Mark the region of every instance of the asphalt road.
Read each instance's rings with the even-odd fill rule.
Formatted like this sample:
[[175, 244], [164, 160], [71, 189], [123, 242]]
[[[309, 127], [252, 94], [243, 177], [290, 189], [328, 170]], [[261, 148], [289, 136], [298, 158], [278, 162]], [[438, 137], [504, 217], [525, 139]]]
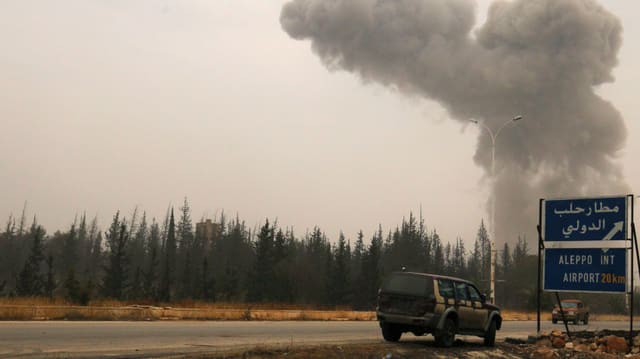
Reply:
[[[332, 343], [382, 342], [377, 322], [358, 322], [338, 321], [322, 322], [300, 321], [279, 322], [231, 321], [93, 322], [57, 322], [53, 321], [13, 322], [0, 322], [0, 358], [81, 357], [93, 357], [115, 356], [139, 357], [229, 350], [238, 347], [253, 347], [263, 345], [296, 345]], [[497, 340], [503, 340], [507, 337], [525, 338], [536, 333], [536, 321], [506, 321], [498, 335]], [[593, 321], [586, 325], [570, 325], [571, 331], [608, 329], [613, 330], [629, 330], [629, 322]], [[543, 331], [554, 329], [564, 330], [564, 325], [547, 322], [541, 322]], [[458, 336], [463, 341], [482, 341], [479, 337]], [[414, 340], [413, 334], [404, 334], [401, 341]]]

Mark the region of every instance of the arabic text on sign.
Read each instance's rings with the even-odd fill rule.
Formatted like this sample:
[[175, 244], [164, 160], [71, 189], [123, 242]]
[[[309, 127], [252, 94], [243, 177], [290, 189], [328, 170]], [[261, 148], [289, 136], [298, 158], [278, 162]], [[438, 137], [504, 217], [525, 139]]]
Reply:
[[601, 202], [595, 201], [593, 207], [590, 206], [585, 209], [581, 207], [576, 206], [574, 209], [573, 202], [570, 202], [568, 209], [562, 210], [554, 209], [554, 213], [561, 216], [568, 214], [578, 214], [585, 213], [586, 216], [590, 216], [593, 213], [619, 213], [619, 208], [617, 205], [612, 208], [605, 205]]

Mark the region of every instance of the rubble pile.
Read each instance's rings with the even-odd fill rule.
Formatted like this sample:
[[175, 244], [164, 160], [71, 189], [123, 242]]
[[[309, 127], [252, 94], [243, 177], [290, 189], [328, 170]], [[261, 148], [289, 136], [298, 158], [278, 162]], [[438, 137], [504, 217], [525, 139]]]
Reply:
[[635, 359], [640, 359], [640, 335], [634, 333], [633, 339], [630, 347], [627, 338], [628, 340], [628, 333], [618, 332], [614, 333], [609, 331], [595, 332], [586, 332], [572, 333], [571, 337], [562, 331], [554, 330], [549, 333], [545, 332], [538, 336], [535, 343], [538, 348], [529, 356], [533, 359], [578, 358], [614, 358], [621, 357]]

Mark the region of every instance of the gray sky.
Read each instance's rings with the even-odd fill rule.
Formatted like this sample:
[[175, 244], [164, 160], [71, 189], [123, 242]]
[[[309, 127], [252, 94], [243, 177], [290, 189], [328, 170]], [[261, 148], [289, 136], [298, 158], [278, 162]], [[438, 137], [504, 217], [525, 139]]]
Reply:
[[[237, 214], [253, 227], [276, 217], [282, 226], [293, 227], [299, 235], [316, 224], [335, 240], [340, 229], [352, 240], [361, 228], [368, 236], [381, 224], [386, 231], [401, 222], [403, 217], [422, 208], [427, 227], [436, 229], [446, 242], [460, 236], [470, 244], [486, 211], [488, 190], [483, 171], [473, 160], [480, 130], [476, 125], [453, 121], [439, 103], [395, 91], [345, 72], [328, 70], [311, 50], [309, 41], [293, 41], [280, 25], [280, 12], [285, 1], [124, 1], [43, 1], [21, 0], [0, 3], [0, 78], [3, 85], [0, 89], [0, 221], [20, 213], [26, 200], [28, 216], [36, 215], [49, 232], [67, 229], [76, 214], [96, 215], [104, 227], [118, 208], [128, 218], [136, 207], [161, 220], [169, 203], [179, 207], [187, 196], [195, 219], [217, 216], [223, 210], [230, 216]], [[596, 92], [617, 107], [628, 129], [627, 143], [618, 158], [632, 192], [640, 186], [640, 165], [633, 155], [640, 152], [640, 125], [634, 118], [640, 111], [636, 91], [640, 77], [635, 65], [640, 62], [640, 26], [634, 18], [640, 8], [634, 1], [599, 2], [622, 21], [623, 31], [618, 65], [614, 70], [615, 82], [600, 86]], [[480, 1], [476, 15], [481, 26], [490, 1]], [[532, 236], [538, 218], [531, 218], [530, 227], [522, 231]], [[499, 138], [508, 138], [509, 128]], [[538, 198], [529, 199], [537, 206]]]

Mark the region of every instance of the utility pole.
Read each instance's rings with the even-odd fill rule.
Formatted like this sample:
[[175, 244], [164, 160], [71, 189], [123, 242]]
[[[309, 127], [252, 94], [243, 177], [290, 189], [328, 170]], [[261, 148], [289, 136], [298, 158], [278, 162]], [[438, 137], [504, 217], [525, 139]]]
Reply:
[[480, 122], [476, 120], [469, 120], [481, 126], [489, 133], [491, 140], [491, 168], [490, 172], [492, 187], [490, 202], [490, 249], [491, 253], [490, 264], [490, 302], [495, 304], [495, 278], [496, 256], [497, 254], [495, 236], [495, 204], [496, 200], [495, 195], [495, 186], [496, 182], [495, 175], [495, 158], [496, 140], [502, 129], [509, 124], [521, 120], [523, 117], [519, 115], [502, 124], [495, 133], [484, 122]]

